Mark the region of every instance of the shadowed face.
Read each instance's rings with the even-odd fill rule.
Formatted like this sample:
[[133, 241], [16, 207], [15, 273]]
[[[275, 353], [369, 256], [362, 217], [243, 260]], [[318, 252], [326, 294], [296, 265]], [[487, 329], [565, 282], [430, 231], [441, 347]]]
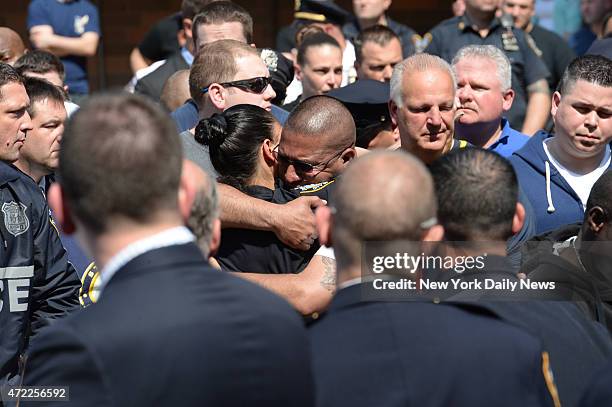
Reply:
[[22, 147], [25, 141], [27, 132], [32, 129], [32, 124], [31, 119], [27, 111], [29, 104], [29, 99], [24, 86], [20, 83], [14, 82], [10, 82], [0, 88], [0, 160], [8, 162], [15, 162], [19, 157], [19, 151]]

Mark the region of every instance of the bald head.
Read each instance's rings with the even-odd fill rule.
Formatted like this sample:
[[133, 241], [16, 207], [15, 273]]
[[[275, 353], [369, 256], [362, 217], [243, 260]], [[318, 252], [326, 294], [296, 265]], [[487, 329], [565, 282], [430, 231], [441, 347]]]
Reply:
[[190, 98], [189, 83], [189, 76], [190, 72], [189, 69], [184, 69], [176, 72], [169, 77], [164, 85], [160, 99], [161, 103], [171, 112], [184, 104]]
[[341, 149], [351, 144], [355, 145], [356, 129], [354, 121], [349, 111], [342, 103], [335, 99], [327, 96], [314, 96], [307, 99], [301, 103], [293, 110], [284, 126], [283, 137], [285, 133], [310, 138], [316, 138], [320, 148]]
[[187, 200], [190, 205], [188, 209], [189, 214], [186, 223], [187, 226], [196, 237], [198, 245], [205, 256], [209, 256], [211, 249], [211, 242], [213, 239], [213, 232], [215, 221], [219, 218], [218, 201], [216, 183], [209, 175], [196, 164], [188, 160], [184, 160], [183, 165], [182, 181], [187, 191], [191, 191], [191, 199]]
[[6, 27], [0, 27], [0, 61], [8, 64], [13, 65], [16, 60], [24, 54], [25, 48], [23, 41], [17, 33], [11, 29]]
[[368, 154], [355, 161], [345, 172], [339, 182], [334, 196], [336, 211], [333, 222], [333, 242], [339, 269], [348, 268], [360, 264], [361, 244], [366, 241], [421, 240], [423, 232], [422, 223], [436, 216], [436, 203], [433, 182], [425, 166], [416, 158], [406, 153], [397, 151], [382, 151]]

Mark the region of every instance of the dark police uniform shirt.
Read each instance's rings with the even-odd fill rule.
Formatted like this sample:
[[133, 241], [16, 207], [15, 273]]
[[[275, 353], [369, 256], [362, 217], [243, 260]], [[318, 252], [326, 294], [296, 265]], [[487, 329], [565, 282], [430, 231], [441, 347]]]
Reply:
[[432, 37], [431, 42], [424, 52], [439, 56], [450, 63], [459, 49], [467, 45], [493, 45], [503, 50], [510, 61], [512, 66], [512, 87], [515, 92], [515, 98], [511, 109], [507, 115], [512, 127], [521, 129], [524, 121], [527, 102], [527, 86], [541, 79], [546, 79], [549, 74], [545, 65], [528, 43], [522, 30], [510, 26], [504, 27], [500, 19], [494, 18], [490, 24], [487, 36], [483, 38], [466, 15], [445, 20], [430, 31]]
[[527, 34], [527, 38], [531, 37], [534, 41], [537, 48], [541, 53], [540, 57], [546, 65], [550, 74], [548, 81], [551, 92], [554, 92], [562, 76], [565, 69], [575, 57], [575, 53], [570, 47], [564, 39], [557, 34], [538, 25], [533, 25], [532, 30]]
[[[222, 233], [221, 245], [215, 258], [224, 271], [272, 274], [280, 274], [299, 273], [305, 268], [320, 246], [317, 240], [308, 251], [301, 251], [291, 248], [280, 241], [273, 232], [235, 228], [225, 228]], [[305, 186], [290, 190], [278, 187], [273, 190], [260, 186], [248, 186], [242, 191], [253, 197], [277, 204], [285, 204], [302, 195], [314, 195], [329, 201], [332, 186], [336, 184], [332, 181], [323, 183]]]

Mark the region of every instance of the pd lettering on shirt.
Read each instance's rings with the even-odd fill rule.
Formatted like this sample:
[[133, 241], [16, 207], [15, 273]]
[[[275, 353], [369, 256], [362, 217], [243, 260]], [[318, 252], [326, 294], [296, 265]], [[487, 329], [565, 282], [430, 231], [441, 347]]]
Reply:
[[8, 292], [8, 308], [9, 312], [22, 312], [27, 311], [28, 305], [27, 299], [29, 295], [30, 280], [34, 274], [34, 266], [8, 267], [0, 268], [0, 313], [4, 307], [4, 292]]

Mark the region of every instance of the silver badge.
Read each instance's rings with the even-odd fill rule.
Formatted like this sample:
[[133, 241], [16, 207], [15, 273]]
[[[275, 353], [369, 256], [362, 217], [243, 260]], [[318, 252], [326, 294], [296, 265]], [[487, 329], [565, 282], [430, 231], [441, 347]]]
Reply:
[[30, 224], [29, 220], [26, 214], [27, 207], [22, 203], [17, 203], [13, 201], [9, 203], [3, 203], [2, 207], [2, 211], [4, 214], [4, 222], [7, 230], [15, 237], [26, 232], [29, 228]]

